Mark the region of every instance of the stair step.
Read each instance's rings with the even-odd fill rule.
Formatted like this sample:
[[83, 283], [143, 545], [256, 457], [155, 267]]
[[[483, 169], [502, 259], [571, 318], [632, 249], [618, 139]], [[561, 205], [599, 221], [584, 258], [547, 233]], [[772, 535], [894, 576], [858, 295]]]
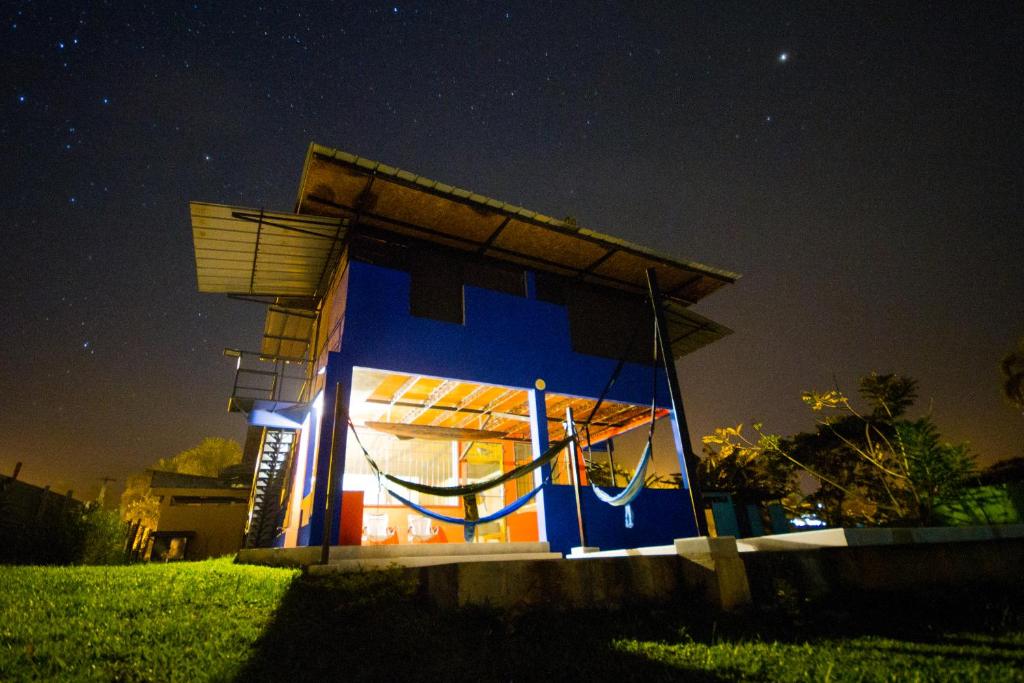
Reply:
[[308, 571], [312, 574], [327, 574], [337, 572], [348, 572], [388, 568], [397, 565], [405, 567], [417, 567], [476, 562], [543, 561], [558, 560], [562, 559], [561, 554], [552, 552], [537, 552], [535, 553], [500, 553], [488, 555], [444, 555], [422, 556], [401, 556], [336, 560], [332, 559], [328, 565], [310, 565]]
[[478, 556], [546, 553], [551, 552], [547, 542], [517, 542], [515, 543], [462, 543], [383, 545], [347, 546], [332, 546], [330, 550], [331, 562], [337, 561], [403, 557], [451, 556], [469, 557]]

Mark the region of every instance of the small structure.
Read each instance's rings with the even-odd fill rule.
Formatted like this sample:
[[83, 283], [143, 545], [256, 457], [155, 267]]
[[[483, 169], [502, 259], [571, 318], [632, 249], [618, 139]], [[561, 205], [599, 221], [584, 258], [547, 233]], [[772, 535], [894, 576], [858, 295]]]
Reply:
[[[678, 259], [553, 218], [314, 143], [308, 150], [293, 214], [193, 202], [191, 212], [199, 289], [265, 305], [267, 314], [259, 350], [225, 350], [238, 364], [228, 409], [244, 413], [256, 430], [246, 446], [257, 454], [245, 541], [247, 547], [488, 542], [543, 542], [562, 554], [577, 546], [622, 548], [664, 544], [706, 532], [703, 509], [695, 509], [689, 477], [693, 456], [673, 361], [730, 333], [726, 328], [689, 310], [691, 305], [739, 277], [733, 273]], [[645, 458], [624, 459], [606, 444], [636, 429], [642, 440], [662, 418], [670, 421], [682, 486], [669, 489], [644, 489]], [[585, 461], [611, 457], [614, 451], [622, 464], [637, 461], [631, 481], [612, 481], [604, 493], [589, 485]]]
[[196, 560], [233, 554], [240, 548], [250, 496], [250, 478], [233, 476], [208, 477], [152, 470], [150, 487], [153, 495], [160, 500], [157, 528], [149, 531], [143, 554], [144, 559], [155, 561]]

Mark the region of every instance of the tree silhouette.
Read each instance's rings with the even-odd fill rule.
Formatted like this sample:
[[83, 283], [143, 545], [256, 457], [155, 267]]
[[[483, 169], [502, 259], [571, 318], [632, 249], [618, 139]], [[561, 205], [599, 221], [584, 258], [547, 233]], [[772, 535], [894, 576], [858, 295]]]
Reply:
[[1013, 404], [1024, 411], [1024, 336], [1018, 342], [1017, 347], [1003, 358], [1000, 365], [1003, 376], [1003, 391], [1006, 398]]
[[754, 437], [744, 436], [741, 426], [720, 428], [703, 438], [706, 454], [701, 468], [705, 483], [731, 487], [760, 489], [766, 493], [797, 483], [791, 473], [797, 469], [817, 481], [818, 489], [805, 497], [795, 488], [782, 501], [791, 512], [812, 511], [832, 526], [905, 523], [927, 525], [933, 522], [936, 505], [957, 498], [974, 470], [973, 458], [964, 444], [942, 443], [937, 428], [927, 415], [911, 421], [904, 416], [916, 397], [916, 381], [905, 376], [871, 374], [860, 379], [859, 394], [870, 410], [858, 410], [847, 396], [836, 389], [822, 393], [805, 391], [801, 399], [818, 416], [815, 430], [786, 438], [763, 431], [761, 424], [753, 424]]
[[[235, 440], [216, 437], [207, 437], [195, 447], [188, 449], [168, 458], [161, 458], [149, 469], [201, 476], [215, 477], [226, 467], [242, 462], [242, 448]], [[125, 490], [121, 497], [121, 512], [124, 519], [131, 521], [140, 521], [146, 528], [155, 528], [158, 522], [159, 512], [159, 501], [152, 493], [150, 486], [152, 475], [148, 471], [128, 477]]]

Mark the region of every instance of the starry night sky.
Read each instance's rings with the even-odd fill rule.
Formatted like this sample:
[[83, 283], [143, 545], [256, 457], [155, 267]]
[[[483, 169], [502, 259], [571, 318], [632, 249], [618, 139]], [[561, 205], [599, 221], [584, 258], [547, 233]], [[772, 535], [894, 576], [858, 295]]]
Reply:
[[1024, 333], [1022, 14], [1016, 3], [962, 3], [960, 8], [819, 3], [758, 8], [726, 3], [365, 3], [317, 10], [305, 3], [83, 3], [4, 3], [0, 33], [0, 284], [0, 473], [25, 460], [24, 479], [89, 496], [102, 476], [122, 477], [213, 434], [242, 438], [244, 419], [225, 410], [234, 370], [222, 347], [256, 348], [263, 308], [196, 291], [187, 201], [191, 199], [288, 210], [293, 207], [302, 161], [312, 140], [560, 217], [670, 253], [743, 273], [743, 278], [694, 309], [735, 329], [736, 334], [681, 361], [681, 377], [694, 439], [717, 425], [760, 418], [770, 430], [786, 433], [812, 426], [799, 391], [838, 384], [852, 392], [861, 373], [898, 371], [921, 379], [920, 412], [932, 410], [946, 438], [970, 441], [984, 462], [1023, 454], [1024, 420], [999, 394], [998, 360]]

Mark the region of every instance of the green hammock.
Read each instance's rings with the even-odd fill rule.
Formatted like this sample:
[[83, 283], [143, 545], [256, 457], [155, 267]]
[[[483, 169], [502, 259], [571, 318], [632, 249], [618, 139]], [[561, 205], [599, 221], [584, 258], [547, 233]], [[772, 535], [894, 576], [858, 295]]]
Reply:
[[553, 460], [576, 436], [570, 435], [554, 443], [539, 457], [493, 478], [476, 483], [458, 486], [435, 486], [404, 480], [383, 472], [363, 445], [352, 421], [348, 419], [349, 425], [359, 446], [371, 467], [376, 474], [393, 483], [406, 489], [429, 495], [441, 497], [460, 497], [476, 494], [490, 489], [516, 478], [530, 473]]

